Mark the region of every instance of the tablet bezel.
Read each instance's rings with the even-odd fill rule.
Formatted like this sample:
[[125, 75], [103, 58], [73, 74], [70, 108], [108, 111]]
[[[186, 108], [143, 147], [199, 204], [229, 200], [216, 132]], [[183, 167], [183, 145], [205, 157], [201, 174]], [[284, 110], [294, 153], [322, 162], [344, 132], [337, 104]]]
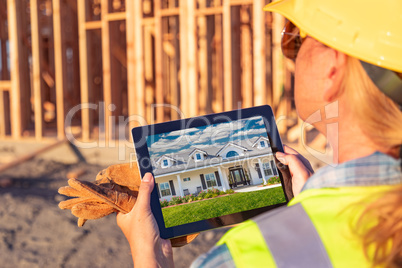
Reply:
[[[258, 116], [262, 117], [267, 131], [267, 135], [270, 140], [272, 152], [276, 162], [275, 152], [279, 151], [283, 152], [283, 148], [271, 107], [268, 105], [242, 109], [196, 117], [149, 125], [132, 128], [132, 135], [137, 157], [137, 163], [142, 177], [148, 172], [153, 173], [152, 165], [150, 165], [150, 157], [146, 140], [147, 136], [160, 134], [185, 129], [191, 127], [199, 127], [203, 126], [229, 122]], [[289, 200], [286, 194], [285, 185], [281, 171], [278, 168], [278, 174], [280, 178], [286, 202], [269, 206], [218, 217], [166, 228], [156, 186], [151, 193], [151, 208], [159, 228], [161, 238], [168, 239], [178, 237], [207, 230], [239, 223], [264, 212], [280, 206], [286, 205]]]

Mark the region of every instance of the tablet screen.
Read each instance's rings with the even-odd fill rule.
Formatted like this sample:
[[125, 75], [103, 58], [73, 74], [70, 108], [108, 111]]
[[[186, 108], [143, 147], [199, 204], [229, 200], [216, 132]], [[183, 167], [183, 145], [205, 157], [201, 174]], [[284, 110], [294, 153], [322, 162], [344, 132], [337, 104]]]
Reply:
[[252, 210], [264, 207], [285, 203], [286, 199], [275, 161], [271, 141], [262, 116], [254, 116], [235, 120], [176, 130], [146, 136], [146, 144], [153, 173], [155, 178], [156, 188], [163, 217], [165, 228], [173, 227]]

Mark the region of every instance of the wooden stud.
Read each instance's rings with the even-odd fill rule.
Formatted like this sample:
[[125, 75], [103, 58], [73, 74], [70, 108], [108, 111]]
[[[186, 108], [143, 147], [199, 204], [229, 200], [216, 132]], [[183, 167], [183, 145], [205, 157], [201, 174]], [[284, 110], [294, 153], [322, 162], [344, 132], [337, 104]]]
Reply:
[[113, 137], [113, 133], [112, 127], [114, 122], [113, 117], [113, 110], [111, 80], [111, 59], [110, 50], [111, 52], [110, 43], [110, 28], [109, 22], [106, 18], [106, 14], [108, 14], [109, 6], [109, 0], [101, 0], [102, 27], [102, 55], [103, 77], [103, 87], [104, 109], [104, 115], [105, 145], [108, 146], [110, 141]]
[[266, 104], [266, 84], [265, 61], [265, 51], [264, 47], [265, 27], [265, 13], [262, 9], [266, 1], [262, 0], [255, 0], [253, 4], [253, 51], [254, 73], [254, 105], [261, 105]]
[[63, 51], [62, 23], [61, 15], [60, 2], [62, 0], [52, 0], [53, 12], [54, 42], [55, 64], [55, 80], [56, 98], [57, 120], [57, 137], [62, 140], [65, 136], [64, 124], [65, 120], [65, 113], [64, 100], [65, 96], [64, 93], [64, 89], [66, 85], [64, 77], [65, 67]]
[[170, 8], [166, 9], [161, 9], [160, 12], [160, 16], [165, 17], [176, 16], [180, 14], [180, 8]]
[[[129, 116], [138, 116], [144, 119], [145, 117], [145, 96], [144, 92], [145, 88], [144, 81], [144, 70], [143, 47], [142, 15], [142, 0], [126, 1], [126, 10], [127, 14], [126, 19], [127, 64], [127, 72], [129, 75], [127, 76], [128, 90], [128, 110]], [[139, 122], [132, 120], [129, 124], [130, 129], [139, 125]]]
[[180, 59], [180, 104], [182, 112], [186, 118], [190, 113], [190, 108], [189, 98], [190, 100], [188, 89], [188, 81], [189, 79], [188, 74], [189, 70], [187, 65], [188, 49], [188, 44], [187, 39], [185, 34], [188, 30], [187, 15], [188, 17], [188, 0], [180, 0]]
[[155, 99], [156, 105], [153, 109], [156, 113], [156, 122], [164, 122], [164, 92], [163, 83], [164, 75], [163, 71], [162, 42], [162, 20], [160, 12], [161, 10], [161, 0], [154, 0], [154, 14], [155, 22], [154, 26], [155, 48]]
[[253, 107], [253, 96], [252, 73], [252, 66], [253, 62], [252, 55], [252, 40], [251, 29], [250, 10], [250, 6], [242, 6], [240, 10], [241, 28], [241, 64], [242, 68], [241, 77], [242, 104], [243, 108]]
[[88, 21], [90, 22], [85, 22], [84, 24], [86, 29], [89, 30], [94, 29], [98, 29], [102, 28], [102, 21]]
[[108, 21], [112, 21], [125, 20], [126, 18], [126, 12], [116, 12], [112, 13], [109, 13], [105, 14], [105, 15], [104, 19]]
[[190, 102], [189, 112], [190, 113], [184, 116], [192, 117], [198, 115], [198, 99], [199, 101], [198, 92], [197, 64], [196, 62], [197, 48], [196, 37], [197, 35], [195, 17], [195, 0], [190, 0], [192, 1], [188, 1], [187, 10], [187, 31], [183, 33], [187, 36], [188, 44], [187, 64], [188, 72], [187, 89], [189, 92], [189, 97], [188, 101]]
[[224, 111], [228, 111], [233, 109], [233, 103], [232, 80], [232, 46], [231, 48], [232, 43], [231, 38], [231, 11], [230, 0], [223, 0], [223, 70], [223, 74], [224, 86], [223, 90], [224, 94]]
[[43, 93], [44, 89], [42, 85], [41, 72], [42, 52], [41, 48], [42, 44], [40, 36], [39, 14], [38, 9], [38, 0], [30, 0], [31, 22], [31, 28], [32, 50], [32, 71], [34, 106], [35, 130], [35, 136], [37, 140], [41, 139], [43, 135], [43, 115], [42, 111], [43, 99]]
[[[87, 44], [86, 19], [86, 12], [85, 1], [78, 1], [77, 9], [79, 33], [79, 49], [80, 75], [81, 101], [81, 105], [86, 105], [90, 103], [90, 96], [88, 74], [88, 55]], [[86, 108], [81, 110], [82, 139], [84, 141], [89, 141], [92, 128], [92, 118], [91, 114], [90, 109]]]
[[284, 22], [283, 17], [279, 14], [274, 13], [273, 16], [272, 42], [272, 71], [273, 69], [272, 82], [273, 100], [272, 104], [274, 111], [279, 103], [282, 93], [282, 91], [284, 76], [283, 58], [281, 48], [281, 32], [283, 28]]
[[215, 35], [214, 40], [215, 52], [213, 56], [214, 57], [213, 62], [214, 62], [213, 67], [214, 68], [212, 81], [213, 93], [214, 93], [212, 106], [213, 112], [221, 112], [224, 110], [223, 95], [224, 84], [223, 69], [223, 46], [222, 39], [223, 35], [222, 30], [222, 15], [216, 15], [215, 18]]
[[[7, 0], [8, 19], [10, 48], [10, 70], [11, 82], [10, 101], [11, 105], [10, 109], [11, 123], [11, 131], [13, 139], [20, 139], [23, 130], [29, 121], [30, 109], [27, 108], [30, 107], [30, 93], [28, 61], [28, 54], [26, 50], [23, 46], [23, 38], [20, 38], [25, 35], [24, 31], [26, 24], [26, 17], [16, 13], [23, 9], [21, 0]], [[24, 110], [20, 108], [24, 106]]]
[[[199, 80], [199, 98], [198, 100], [199, 104], [200, 114], [206, 114], [206, 109], [208, 94], [208, 46], [209, 48], [207, 37], [207, 17], [202, 15], [197, 17], [198, 27], [198, 42], [199, 46], [198, 53]], [[199, 0], [199, 8], [206, 8], [206, 0]]]

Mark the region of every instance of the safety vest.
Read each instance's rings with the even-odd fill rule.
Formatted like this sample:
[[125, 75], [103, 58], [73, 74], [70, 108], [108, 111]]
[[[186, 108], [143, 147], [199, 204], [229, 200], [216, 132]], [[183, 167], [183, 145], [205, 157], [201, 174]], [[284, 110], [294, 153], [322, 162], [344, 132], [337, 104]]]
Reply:
[[[245, 222], [241, 225], [232, 229], [223, 236], [218, 245], [226, 244], [237, 267], [317, 267], [321, 268], [328, 267], [372, 267], [365, 256], [361, 239], [354, 227], [366, 205], [390, 190], [392, 186], [371, 186], [369, 187], [349, 187], [314, 189], [304, 191], [296, 197], [285, 207], [263, 214]], [[374, 222], [366, 223], [365, 229], [371, 226]]]

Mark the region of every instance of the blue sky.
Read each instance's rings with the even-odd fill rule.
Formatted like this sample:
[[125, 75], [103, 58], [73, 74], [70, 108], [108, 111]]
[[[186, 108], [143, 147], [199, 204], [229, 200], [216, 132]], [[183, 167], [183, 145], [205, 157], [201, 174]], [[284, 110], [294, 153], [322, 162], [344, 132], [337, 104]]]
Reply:
[[196, 148], [201, 149], [208, 147], [213, 147], [220, 148], [229, 142], [239, 143], [242, 140], [250, 139], [261, 136], [267, 137], [265, 126], [262, 117], [260, 116], [246, 119], [205, 126], [196, 128], [191, 128], [172, 132], [149, 136], [147, 138], [147, 144], [151, 159], [155, 159], [167, 154], [171, 156], [183, 153], [187, 151], [191, 151]]

